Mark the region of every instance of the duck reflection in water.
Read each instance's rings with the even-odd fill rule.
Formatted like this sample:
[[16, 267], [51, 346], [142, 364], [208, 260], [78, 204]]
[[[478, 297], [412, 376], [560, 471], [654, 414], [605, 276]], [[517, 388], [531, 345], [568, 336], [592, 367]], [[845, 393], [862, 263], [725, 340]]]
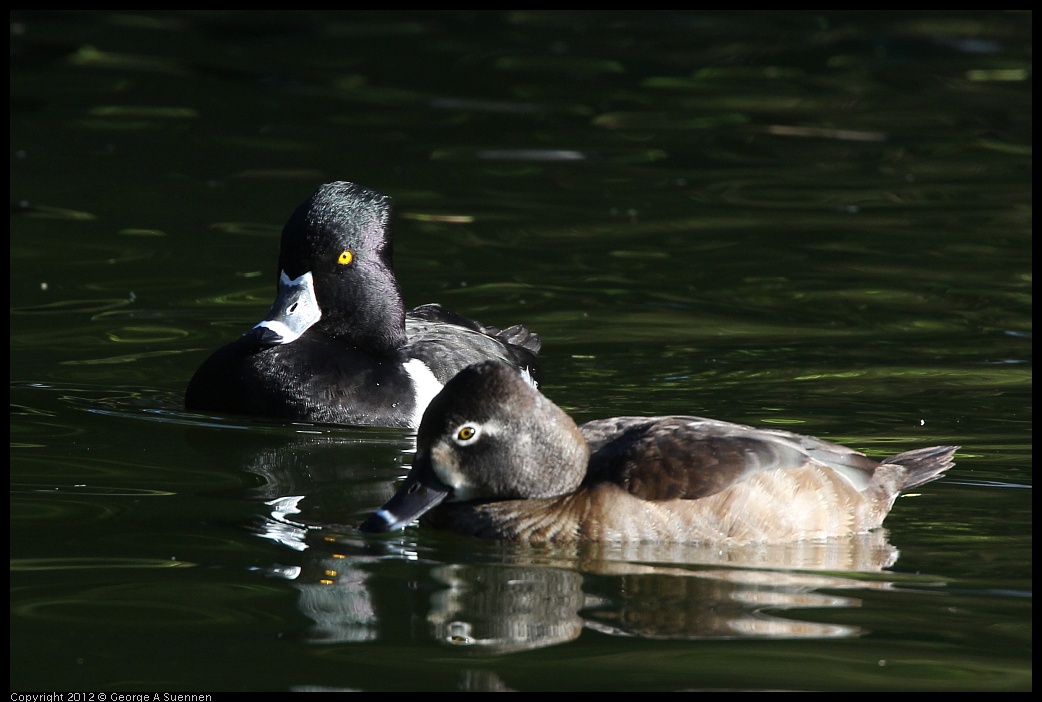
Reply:
[[[651, 639], [846, 638], [870, 633], [861, 626], [836, 623], [837, 617], [827, 612], [862, 606], [855, 592], [892, 589], [898, 582], [905, 587], [936, 587], [936, 578], [882, 572], [898, 555], [882, 528], [869, 533], [794, 544], [753, 544], [724, 549], [674, 544], [572, 544], [565, 546], [534, 546], [527, 544], [466, 544], [467, 538], [449, 535], [427, 544], [422, 558], [417, 558], [417, 545], [402, 536], [376, 545], [353, 534], [310, 534], [305, 566], [286, 576], [300, 592], [299, 607], [314, 623], [310, 635], [315, 643], [431, 640], [469, 655], [498, 655], [568, 643], [586, 632]], [[389, 568], [387, 558], [400, 557], [401, 568]]]

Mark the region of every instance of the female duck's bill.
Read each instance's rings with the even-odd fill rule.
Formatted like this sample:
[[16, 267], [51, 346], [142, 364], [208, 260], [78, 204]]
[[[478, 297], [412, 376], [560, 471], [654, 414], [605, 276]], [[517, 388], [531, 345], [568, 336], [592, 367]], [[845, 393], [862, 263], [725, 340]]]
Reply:
[[912, 450], [879, 462], [844, 446], [801, 435], [688, 416], [622, 417], [592, 421], [577, 427], [567, 415], [505, 363], [490, 361], [472, 365], [453, 378], [428, 406], [419, 427], [414, 465], [397, 493], [360, 526], [366, 532], [394, 531], [419, 518], [422, 524], [490, 538], [533, 542], [603, 541], [740, 542], [779, 542], [863, 533], [880, 526], [900, 493], [936, 479], [953, 465], [954, 445]]

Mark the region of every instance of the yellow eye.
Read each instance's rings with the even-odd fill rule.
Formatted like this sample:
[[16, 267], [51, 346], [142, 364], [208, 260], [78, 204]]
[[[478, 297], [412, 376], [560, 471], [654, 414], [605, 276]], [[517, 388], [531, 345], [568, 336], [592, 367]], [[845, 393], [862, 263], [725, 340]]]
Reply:
[[341, 252], [338, 258], [338, 263], [342, 265], [347, 265], [351, 264], [354, 258], [353, 252], [349, 250], [345, 250]]
[[481, 430], [480, 425], [467, 423], [459, 426], [456, 431], [454, 440], [458, 445], [463, 446], [470, 445], [478, 441], [481, 435]]

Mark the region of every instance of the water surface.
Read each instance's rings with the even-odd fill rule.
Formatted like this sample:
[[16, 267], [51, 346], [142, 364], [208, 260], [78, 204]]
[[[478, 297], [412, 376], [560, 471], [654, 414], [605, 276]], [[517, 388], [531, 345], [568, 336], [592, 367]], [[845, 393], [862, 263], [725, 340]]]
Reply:
[[[95, 691], [628, 689], [1023, 690], [1031, 689], [1031, 13], [579, 12], [15, 12], [11, 15], [11, 690]], [[408, 304], [437, 301], [492, 325], [526, 324], [544, 339], [545, 392], [580, 421], [619, 414], [693, 414], [814, 434], [881, 457], [939, 442], [963, 446], [949, 475], [900, 499], [880, 533], [836, 542], [739, 549], [663, 545], [543, 549], [488, 543], [413, 528], [389, 537], [364, 537], [355, 528], [408, 471], [413, 436], [400, 430], [291, 424], [184, 412], [183, 387], [205, 355], [255, 324], [272, 300], [280, 226], [319, 183], [356, 180], [395, 199], [395, 266]]]

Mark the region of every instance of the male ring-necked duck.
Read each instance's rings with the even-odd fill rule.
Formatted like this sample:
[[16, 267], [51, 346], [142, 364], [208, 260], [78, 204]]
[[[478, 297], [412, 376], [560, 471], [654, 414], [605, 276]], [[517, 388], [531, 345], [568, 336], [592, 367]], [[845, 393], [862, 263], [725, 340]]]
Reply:
[[186, 389], [185, 404], [188, 410], [253, 415], [310, 422], [416, 428], [427, 404], [451, 377], [468, 365], [486, 359], [499, 359], [538, 378], [539, 338], [520, 324], [502, 329], [483, 325], [433, 303], [406, 311], [393, 271], [389, 198], [349, 182], [324, 184], [294, 212], [283, 229], [280, 245], [278, 295], [267, 317], [239, 338], [214, 352], [197, 370]]
[[410, 473], [395, 495], [360, 526], [364, 532], [396, 531], [422, 515], [420, 523], [477, 536], [533, 543], [587, 541], [742, 542], [782, 542], [862, 533], [880, 526], [900, 493], [933, 480], [953, 465], [954, 446], [915, 449], [878, 462], [844, 446], [784, 431], [757, 428], [691, 416], [625, 417], [595, 420], [577, 427], [570, 417], [507, 365], [490, 360], [467, 368], [450, 381], [428, 407], [418, 431], [417, 450]]

